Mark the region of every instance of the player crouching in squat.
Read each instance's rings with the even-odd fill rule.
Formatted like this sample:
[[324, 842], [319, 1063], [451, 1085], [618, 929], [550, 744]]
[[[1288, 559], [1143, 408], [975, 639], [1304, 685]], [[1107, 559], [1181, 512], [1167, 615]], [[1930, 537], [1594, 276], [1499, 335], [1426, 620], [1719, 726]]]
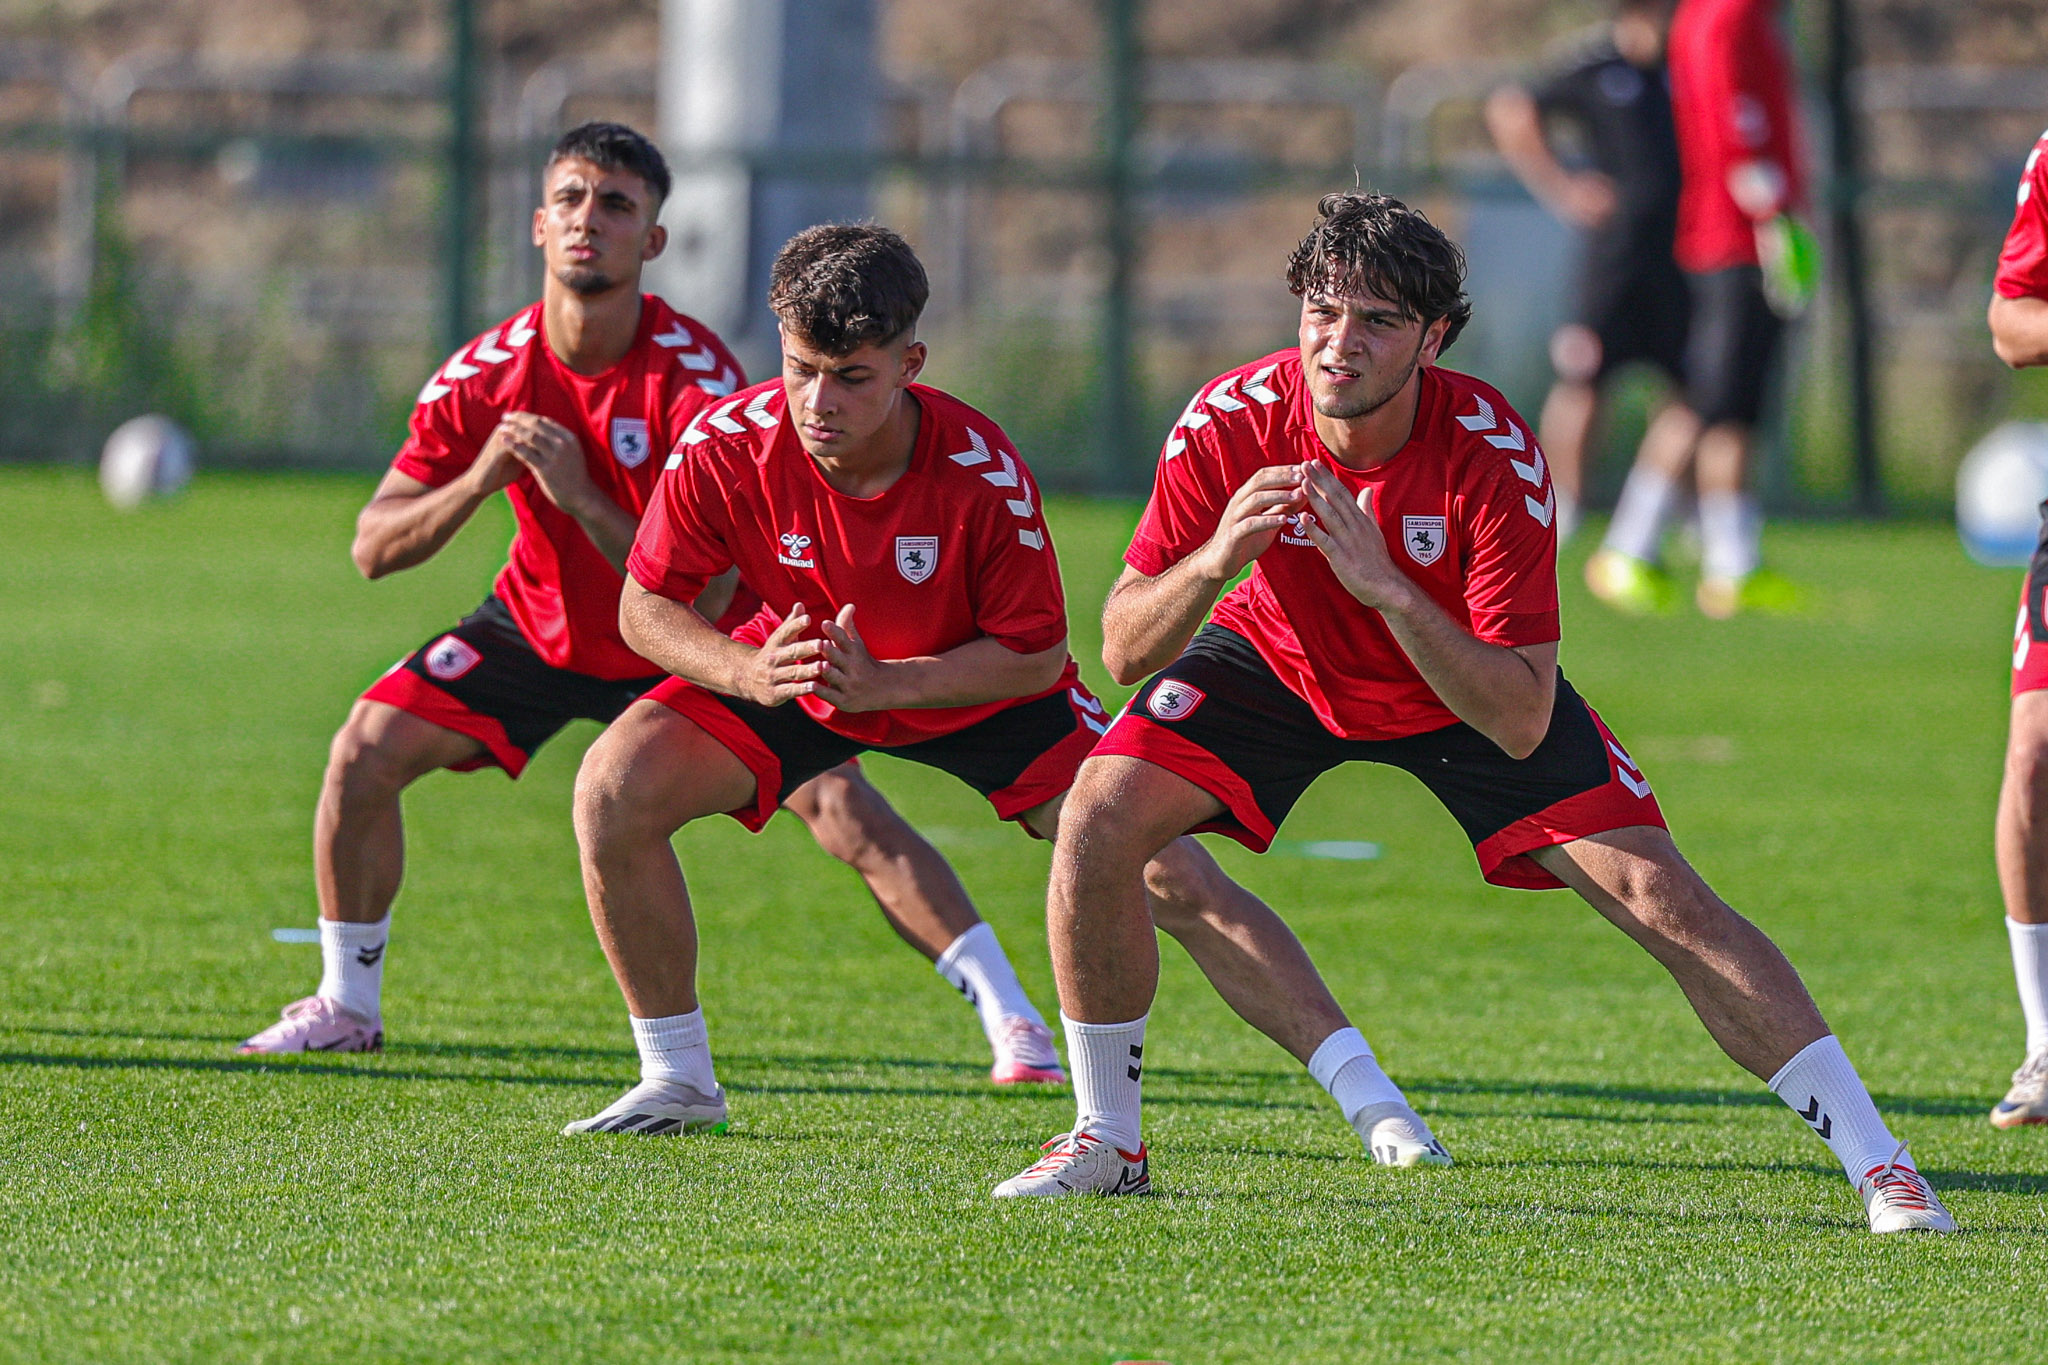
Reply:
[[[1154, 673], [1078, 775], [1053, 856], [1048, 915], [1053, 962], [1066, 1018], [1078, 1119], [1045, 1159], [995, 1189], [998, 1197], [1120, 1192], [1142, 1159], [1139, 1056], [1159, 965], [1143, 888], [1147, 860], [1190, 829], [1216, 829], [1260, 852], [1314, 777], [1349, 760], [1391, 763], [1417, 775], [1465, 827], [1489, 882], [1527, 888], [1570, 887], [1667, 967], [1726, 1054], [1767, 1083], [1829, 1144], [1864, 1201], [1873, 1231], [1953, 1230], [1952, 1220], [1890, 1132], [1791, 965], [1763, 933], [1723, 903], [1676, 850], [1642, 774], [1559, 672], [1553, 489], [1524, 424], [1492, 387], [1434, 365], [1469, 316], [1462, 253], [1420, 214], [1383, 195], [1335, 194], [1289, 262], [1288, 285], [1302, 300], [1298, 346], [1223, 375], [1196, 398], [1167, 443], [1152, 497], [1105, 610], [1105, 661], [1121, 680]], [[1252, 564], [1253, 575], [1218, 602], [1222, 589]]]
[[[924, 271], [903, 239], [875, 225], [809, 228], [785, 246], [772, 269], [770, 302], [781, 323], [784, 375], [712, 409], [685, 431], [635, 544], [620, 615], [629, 641], [676, 675], [631, 708], [588, 752], [577, 785], [576, 822], [593, 922], [625, 997], [641, 1059], [641, 1081], [606, 1110], [564, 1131], [657, 1134], [716, 1131], [727, 1122], [696, 991], [697, 929], [670, 835], [686, 822], [722, 812], [757, 830], [798, 783], [866, 749], [881, 749], [956, 775], [988, 798], [997, 815], [1050, 838], [1066, 789], [1107, 721], [1067, 655], [1065, 607], [1057, 563], [1031, 476], [996, 423], [917, 379], [926, 355], [913, 330], [928, 294]], [[1165, 841], [1147, 868], [1152, 912], [1242, 1015], [1306, 1061], [1330, 1035], [1349, 1028], [1289, 930], [1264, 906], [1230, 882], [1194, 840]], [[759, 618], [725, 638], [689, 607], [708, 580], [735, 567], [767, 604]], [[1404, 1102], [1370, 1116], [1379, 1159], [1412, 1165], [1431, 1141]]]
[[[422, 389], [408, 440], [360, 517], [353, 555], [365, 575], [376, 579], [431, 559], [487, 500], [503, 490], [517, 521], [508, 563], [481, 608], [395, 665], [359, 699], [334, 740], [314, 824], [323, 972], [318, 989], [239, 1047], [242, 1054], [378, 1051], [383, 1039], [381, 988], [391, 911], [403, 874], [402, 792], [439, 767], [465, 772], [494, 765], [515, 779], [540, 747], [575, 717], [609, 722], [662, 676], [620, 638], [617, 608], [626, 554], [660, 472], [658, 456], [705, 407], [724, 400], [743, 381], [738, 363], [710, 330], [638, 290], [643, 266], [666, 242], [657, 214], [672, 182], [658, 148], [623, 124], [589, 123], [568, 131], [551, 151], [531, 232], [547, 266], [542, 298], [463, 347]], [[860, 873], [891, 924], [975, 1004], [994, 1055], [992, 1081], [1063, 1081], [1050, 1033], [946, 862], [851, 765], [818, 776], [787, 801], [825, 849]], [[699, 604], [713, 615], [735, 595], [732, 581], [717, 582]]]

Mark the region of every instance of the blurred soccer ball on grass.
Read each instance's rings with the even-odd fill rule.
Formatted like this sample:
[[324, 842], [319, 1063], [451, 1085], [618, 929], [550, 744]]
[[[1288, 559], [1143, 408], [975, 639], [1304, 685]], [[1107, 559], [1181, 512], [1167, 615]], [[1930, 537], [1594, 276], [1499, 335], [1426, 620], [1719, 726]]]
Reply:
[[2048, 497], [2048, 422], [2008, 422], [1990, 431], [1966, 455], [1957, 473], [1956, 510], [1958, 529], [1966, 551], [1975, 561], [1990, 566], [2022, 566], [2029, 562], [2038, 540], [2041, 502]]
[[134, 510], [153, 498], [167, 497], [185, 486], [193, 473], [195, 449], [191, 437], [172, 420], [152, 413], [129, 420], [115, 429], [104, 445], [99, 467], [99, 482], [108, 501], [121, 510]]

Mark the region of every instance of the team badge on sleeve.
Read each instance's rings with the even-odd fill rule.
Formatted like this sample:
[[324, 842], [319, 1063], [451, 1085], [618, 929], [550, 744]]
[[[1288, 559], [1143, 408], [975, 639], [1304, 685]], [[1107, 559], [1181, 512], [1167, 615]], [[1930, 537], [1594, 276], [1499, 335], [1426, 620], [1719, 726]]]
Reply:
[[1192, 714], [1207, 696], [1200, 688], [1176, 679], [1169, 679], [1158, 686], [1147, 699], [1146, 706], [1153, 716], [1162, 721], [1178, 721]]
[[1403, 516], [1402, 530], [1404, 546], [1412, 560], [1420, 565], [1427, 566], [1437, 561], [1444, 552], [1447, 535], [1447, 519], [1442, 516], [1411, 516]]
[[912, 584], [919, 584], [930, 578], [936, 568], [939, 543], [937, 536], [900, 536], [895, 539], [896, 565], [904, 578]]
[[644, 419], [616, 418], [611, 421], [611, 448], [618, 462], [626, 468], [636, 468], [646, 461], [651, 451], [650, 435], [647, 423]]
[[433, 678], [443, 681], [453, 681], [462, 677], [482, 660], [480, 653], [471, 645], [454, 635], [445, 635], [427, 650], [425, 661], [426, 670]]

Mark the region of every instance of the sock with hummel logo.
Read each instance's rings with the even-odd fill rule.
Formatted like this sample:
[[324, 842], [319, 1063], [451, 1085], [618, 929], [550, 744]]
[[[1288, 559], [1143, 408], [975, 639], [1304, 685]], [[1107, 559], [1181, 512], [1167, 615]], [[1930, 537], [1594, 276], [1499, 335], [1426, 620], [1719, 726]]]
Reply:
[[1148, 1015], [1127, 1023], [1091, 1024], [1076, 1021], [1062, 1014], [1077, 1108], [1076, 1127], [1127, 1152], [1136, 1153], [1141, 1147], [1141, 1104], [1144, 1037]]
[[1859, 1185], [1869, 1171], [1886, 1163], [1899, 1147], [1835, 1035], [1826, 1035], [1801, 1050], [1770, 1079], [1769, 1088], [1787, 1102], [1804, 1122], [1827, 1143], [1842, 1165], [1852, 1185]]
[[385, 958], [390, 918], [389, 912], [380, 920], [366, 924], [325, 919], [318, 921], [324, 974], [316, 993], [369, 1020], [381, 1019], [381, 979]]

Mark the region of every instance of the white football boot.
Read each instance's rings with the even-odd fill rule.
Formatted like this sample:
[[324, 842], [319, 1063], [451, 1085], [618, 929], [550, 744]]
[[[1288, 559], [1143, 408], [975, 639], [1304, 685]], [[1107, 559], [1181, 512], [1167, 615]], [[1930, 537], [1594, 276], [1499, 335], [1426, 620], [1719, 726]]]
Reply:
[[1142, 1142], [1135, 1153], [1125, 1152], [1085, 1131], [1077, 1131], [1051, 1139], [1041, 1147], [1046, 1155], [1022, 1173], [996, 1186], [992, 1197], [1053, 1197], [1082, 1194], [1111, 1195], [1150, 1194], [1148, 1153]]
[[641, 1136], [715, 1134], [725, 1132], [728, 1126], [726, 1098], [721, 1085], [709, 1096], [676, 1081], [653, 1080], [639, 1083], [598, 1114], [566, 1125], [561, 1131], [564, 1135], [592, 1133], [627, 1133]]
[[1377, 1163], [1388, 1167], [1445, 1166], [1453, 1164], [1453, 1160], [1424, 1120], [1406, 1103], [1390, 1101], [1360, 1110], [1353, 1118], [1352, 1125]]
[[1990, 1113], [1989, 1120], [1993, 1126], [2003, 1129], [2029, 1125], [2048, 1124], [2048, 1048], [2031, 1054], [2012, 1076], [2010, 1089], [2004, 1098]]
[[1005, 1019], [992, 1041], [993, 1061], [989, 1079], [996, 1085], [1031, 1084], [1064, 1084], [1065, 1080], [1051, 1031], [1043, 1024], [1015, 1016]]
[[1890, 1159], [1866, 1173], [1857, 1188], [1865, 1204], [1873, 1234], [1906, 1231], [1954, 1232], [1954, 1220], [1926, 1181], [1913, 1166], [1900, 1163], [1906, 1152], [1906, 1144], [1902, 1143]]

